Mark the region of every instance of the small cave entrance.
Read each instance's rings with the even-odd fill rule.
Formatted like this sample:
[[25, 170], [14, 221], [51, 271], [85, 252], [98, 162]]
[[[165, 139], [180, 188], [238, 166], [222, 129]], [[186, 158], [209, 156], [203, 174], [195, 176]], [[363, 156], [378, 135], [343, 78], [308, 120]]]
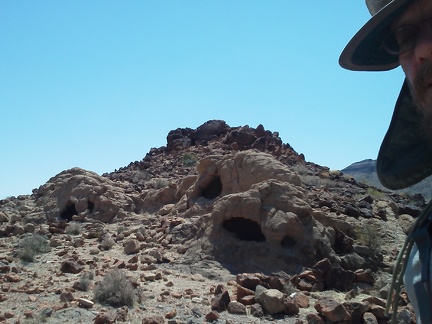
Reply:
[[89, 213], [92, 213], [94, 209], [95, 206], [94, 203], [89, 200], [87, 203], [88, 208], [87, 208], [89, 211]]
[[280, 245], [281, 243], [282, 248], [288, 249], [292, 249], [296, 245], [296, 241], [291, 237], [289, 236], [285, 236], [281, 241]]
[[254, 241], [261, 242], [267, 240], [262, 232], [260, 225], [256, 222], [251, 220], [240, 217], [235, 217], [230, 219], [223, 222], [223, 228], [230, 232], [235, 233], [238, 238], [245, 241]]
[[219, 176], [213, 176], [209, 183], [206, 186], [206, 187], [201, 190], [201, 196], [208, 199], [213, 199], [217, 197], [221, 194], [222, 190], [222, 184], [221, 180]]
[[60, 217], [62, 220], [71, 221], [73, 216], [76, 215], [78, 215], [78, 213], [76, 209], [75, 204], [69, 201], [66, 205], [63, 211], [61, 212]]

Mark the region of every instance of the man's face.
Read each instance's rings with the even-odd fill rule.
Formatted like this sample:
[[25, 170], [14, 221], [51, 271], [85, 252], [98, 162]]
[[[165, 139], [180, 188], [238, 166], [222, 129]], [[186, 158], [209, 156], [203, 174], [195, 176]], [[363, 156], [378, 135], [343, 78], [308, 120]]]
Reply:
[[404, 53], [399, 56], [399, 61], [410, 84], [414, 98], [417, 104], [425, 114], [432, 114], [432, 0], [416, 0], [402, 15], [395, 23], [394, 26], [396, 28], [401, 26], [412, 25], [418, 26], [418, 32], [416, 41], [414, 47], [411, 51]]

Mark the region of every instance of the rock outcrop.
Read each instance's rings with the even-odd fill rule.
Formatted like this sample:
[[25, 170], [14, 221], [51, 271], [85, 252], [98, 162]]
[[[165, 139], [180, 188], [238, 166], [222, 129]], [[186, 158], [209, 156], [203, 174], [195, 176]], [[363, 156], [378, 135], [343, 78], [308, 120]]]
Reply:
[[[230, 127], [224, 121], [212, 120], [195, 129], [179, 128], [168, 133], [166, 147], [151, 149], [145, 157], [113, 172], [101, 175], [78, 168], [63, 171], [35, 190], [32, 195], [15, 197], [0, 201], [0, 306], [0, 321], [22, 322], [26, 320], [60, 322], [112, 322], [173, 323], [215, 321], [235, 323], [257, 323], [277, 319], [295, 323], [387, 323], [384, 307], [395, 259], [413, 220], [424, 206], [424, 199], [394, 193], [367, 186], [342, 173], [307, 161], [287, 144], [283, 144], [277, 132], [270, 132], [262, 127]], [[110, 297], [128, 287], [133, 306], [113, 307], [102, 303], [95, 295], [102, 282], [114, 270], [123, 270], [128, 282], [109, 291]], [[406, 293], [402, 291], [398, 319], [399, 323], [413, 323], [413, 314]]]
[[78, 168], [74, 168], [62, 172], [50, 179], [36, 191], [36, 204], [43, 207], [48, 220], [67, 220], [65, 221], [78, 220], [87, 217], [107, 223], [112, 221], [117, 215], [124, 215], [125, 212], [132, 212], [136, 209], [133, 199], [125, 194], [124, 190], [118, 187], [110, 180], [95, 173]]

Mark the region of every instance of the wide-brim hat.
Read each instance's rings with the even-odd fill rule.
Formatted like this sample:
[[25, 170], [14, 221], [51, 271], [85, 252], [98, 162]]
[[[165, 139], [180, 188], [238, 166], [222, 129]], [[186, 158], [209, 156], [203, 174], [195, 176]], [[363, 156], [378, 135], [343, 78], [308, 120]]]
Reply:
[[[384, 186], [393, 190], [405, 188], [417, 183], [432, 174], [432, 139], [429, 140], [423, 130], [423, 117], [414, 103], [407, 80], [405, 80], [397, 100], [389, 128], [381, 145], [377, 160], [377, 174], [379, 179]], [[357, 71], [383, 71], [393, 69], [399, 65], [398, 57], [387, 53], [382, 46], [382, 41], [389, 31], [393, 22], [413, 0], [365, 0], [372, 17], [353, 37], [343, 51], [339, 60], [340, 65], [347, 69]]]
[[339, 60], [340, 65], [344, 68], [355, 71], [380, 71], [391, 70], [399, 65], [398, 56], [389, 54], [382, 46], [384, 37], [389, 33], [392, 24], [394, 20], [413, 0], [366, 0], [366, 4], [372, 16], [370, 20], [359, 30], [349, 42], [341, 54]]
[[405, 80], [398, 98], [395, 107], [389, 128], [380, 147], [376, 165], [378, 178], [383, 185], [388, 188], [393, 190], [406, 188], [419, 182], [432, 174], [432, 142], [425, 134], [423, 126], [423, 117], [421, 113], [415, 105], [407, 81]]

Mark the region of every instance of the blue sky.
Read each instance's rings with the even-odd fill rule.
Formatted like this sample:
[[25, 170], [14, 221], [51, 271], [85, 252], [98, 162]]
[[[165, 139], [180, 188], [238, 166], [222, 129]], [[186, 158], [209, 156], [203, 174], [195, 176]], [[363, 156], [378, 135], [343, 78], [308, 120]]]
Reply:
[[388, 126], [403, 79], [401, 69], [385, 72], [354, 72], [343, 70], [338, 64], [339, 54], [347, 42], [370, 16], [362, 0], [293, 1], [289, 0], [229, 0], [80, 1], [0, 1], [0, 103], [1, 119], [0, 198], [29, 193], [63, 170], [76, 166], [102, 174], [127, 165], [143, 158], [150, 148], [164, 146], [168, 132], [179, 127], [195, 128], [211, 119], [223, 119], [232, 127], [247, 125], [255, 127], [261, 124], [268, 130], [278, 131], [283, 142], [288, 143], [309, 161], [334, 169], [341, 169], [354, 162], [375, 157]]

